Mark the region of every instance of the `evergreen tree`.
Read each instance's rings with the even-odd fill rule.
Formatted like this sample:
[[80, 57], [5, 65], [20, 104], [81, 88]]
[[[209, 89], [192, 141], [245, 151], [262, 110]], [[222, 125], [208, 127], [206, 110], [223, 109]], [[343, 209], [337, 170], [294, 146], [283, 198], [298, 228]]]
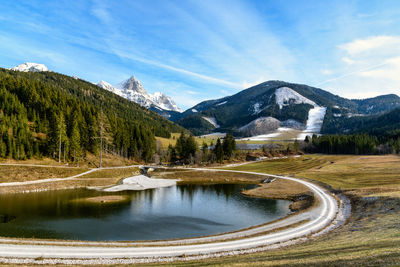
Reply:
[[72, 153], [73, 158], [74, 162], [77, 162], [78, 167], [79, 165], [79, 160], [81, 156], [81, 147], [80, 142], [81, 144], [80, 135], [80, 134], [77, 122], [75, 119], [73, 123], [72, 130], [70, 140], [70, 150]]
[[223, 148], [224, 154], [228, 160], [229, 159], [232, 157], [233, 152], [236, 148], [235, 138], [231, 135], [232, 134], [227, 133], [223, 141]]
[[190, 159], [193, 158], [197, 150], [197, 144], [194, 137], [191, 135], [186, 136], [184, 132], [183, 134], [183, 131], [178, 139], [175, 147], [176, 151], [182, 161], [186, 162], [190, 162]]
[[58, 154], [58, 161], [60, 164], [61, 160], [62, 148], [64, 144], [64, 154], [65, 152], [65, 143], [67, 142], [67, 138], [66, 127], [64, 116], [61, 112], [58, 118], [57, 127]]
[[217, 162], [219, 163], [223, 163], [224, 153], [224, 152], [220, 139], [218, 138], [215, 146], [213, 152], [215, 154]]
[[208, 150], [208, 145], [204, 142], [203, 141], [202, 150], [202, 162], [205, 163], [207, 162]]

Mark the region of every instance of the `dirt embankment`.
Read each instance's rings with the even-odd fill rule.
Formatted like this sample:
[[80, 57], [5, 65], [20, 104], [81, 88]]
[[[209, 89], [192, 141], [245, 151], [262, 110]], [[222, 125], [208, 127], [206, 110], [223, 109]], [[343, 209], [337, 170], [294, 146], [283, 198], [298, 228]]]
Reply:
[[256, 188], [252, 189], [243, 191], [242, 193], [247, 196], [264, 198], [275, 199], [282, 199], [294, 201], [290, 206], [291, 211], [297, 211], [305, 209], [313, 205], [314, 201], [314, 197], [312, 192], [305, 186], [293, 181], [276, 178], [263, 180], [265, 181]]
[[95, 179], [85, 178], [74, 178], [74, 179], [42, 183], [24, 185], [8, 186], [0, 187], [0, 193], [20, 193], [35, 192], [55, 190], [74, 189], [88, 187], [110, 186], [115, 184], [120, 180], [117, 178], [99, 178]]

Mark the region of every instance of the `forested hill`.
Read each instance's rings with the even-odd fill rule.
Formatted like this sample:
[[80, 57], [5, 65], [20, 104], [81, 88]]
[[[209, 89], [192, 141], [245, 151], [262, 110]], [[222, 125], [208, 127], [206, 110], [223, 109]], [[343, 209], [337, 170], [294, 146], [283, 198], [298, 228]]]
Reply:
[[152, 111], [143, 108], [137, 104], [116, 95], [88, 82], [53, 72], [21, 72], [8, 70], [0, 68], [0, 157], [8, 157], [18, 159], [23, 159], [33, 156], [65, 156], [73, 161], [82, 158], [88, 151], [95, 154], [99, 152], [100, 136], [103, 143], [102, 149], [107, 151], [127, 157], [149, 160], [155, 148], [155, 141], [154, 136], [169, 137], [171, 132], [179, 132], [183, 129]]

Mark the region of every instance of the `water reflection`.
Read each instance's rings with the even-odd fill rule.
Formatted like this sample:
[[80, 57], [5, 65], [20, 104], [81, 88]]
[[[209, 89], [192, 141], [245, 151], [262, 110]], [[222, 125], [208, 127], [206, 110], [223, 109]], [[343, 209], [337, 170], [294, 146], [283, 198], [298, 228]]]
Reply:
[[260, 199], [246, 197], [239, 193], [244, 189], [248, 189], [254, 185], [232, 184], [200, 185], [195, 184], [189, 184], [151, 190], [119, 193], [127, 197], [126, 201], [111, 204], [89, 203], [74, 200], [105, 194], [94, 191], [86, 190], [73, 190], [53, 191], [36, 193], [0, 195], [0, 236], [17, 237], [56, 238], [91, 240], [148, 240], [191, 237], [214, 234], [252, 226], [276, 219], [289, 213], [289, 201], [283, 201]]

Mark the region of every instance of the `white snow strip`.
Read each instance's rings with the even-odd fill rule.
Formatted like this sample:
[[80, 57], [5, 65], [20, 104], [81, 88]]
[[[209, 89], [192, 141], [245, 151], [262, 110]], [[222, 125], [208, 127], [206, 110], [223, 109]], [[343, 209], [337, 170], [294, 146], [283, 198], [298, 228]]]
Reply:
[[215, 118], [213, 117], [207, 117], [203, 116], [202, 118], [209, 122], [210, 123], [216, 128], [219, 128], [219, 126]]
[[192, 112], [196, 113], [199, 112], [195, 109], [191, 109]]
[[303, 132], [298, 135], [297, 139], [302, 140], [304, 140], [307, 135], [310, 136], [314, 134], [319, 134], [321, 130], [324, 119], [326, 112], [326, 107], [323, 107], [317, 106], [309, 110], [308, 119], [306, 124], [306, 128]]
[[215, 105], [218, 106], [223, 105], [227, 103], [227, 101], [224, 101]]
[[142, 175], [137, 175], [139, 176], [135, 176], [127, 178], [123, 180], [122, 184], [103, 189], [103, 191], [108, 192], [114, 192], [125, 191], [129, 190], [136, 191], [150, 189], [165, 187], [169, 187], [177, 184], [177, 180], [169, 179], [155, 179]]
[[282, 127], [278, 128], [276, 132], [271, 133], [267, 134], [254, 136], [245, 138], [240, 139], [242, 140], [251, 141], [267, 141], [271, 139], [272, 138], [278, 137], [282, 132], [292, 131], [294, 129], [290, 128], [289, 128]]

